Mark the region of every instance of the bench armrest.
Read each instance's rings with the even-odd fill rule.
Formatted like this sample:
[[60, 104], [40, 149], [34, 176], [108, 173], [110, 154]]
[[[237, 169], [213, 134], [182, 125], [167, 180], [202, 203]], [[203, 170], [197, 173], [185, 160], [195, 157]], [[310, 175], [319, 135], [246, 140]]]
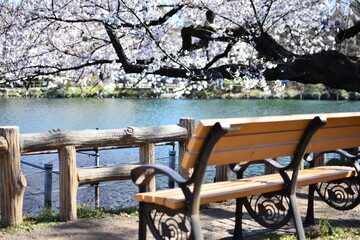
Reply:
[[254, 164], [264, 164], [272, 167], [278, 172], [282, 175], [284, 171], [285, 169], [286, 171], [286, 166], [284, 166], [280, 164], [276, 161], [272, 159], [271, 160], [270, 158], [261, 160], [246, 162], [245, 164], [241, 165], [238, 164], [234, 166], [231, 166], [232, 171], [236, 173], [238, 177], [239, 178], [243, 178], [243, 174], [248, 167]]
[[184, 178], [175, 171], [172, 169], [166, 166], [158, 164], [143, 164], [143, 165], [136, 167], [132, 170], [131, 171], [131, 177], [133, 182], [141, 188], [147, 186], [151, 180], [151, 179], [157, 175], [164, 175], [168, 177], [168, 178], [172, 180], [180, 186], [183, 186], [188, 180]]
[[322, 155], [329, 153], [334, 153], [338, 154], [343, 157], [344, 157], [348, 160], [352, 167], [354, 167], [357, 173], [359, 178], [360, 178], [360, 165], [358, 161], [360, 158], [360, 154], [355, 155], [348, 152], [348, 151], [341, 149], [337, 149], [335, 150], [325, 151], [317, 153], [316, 154], [313, 159], [306, 160], [308, 159], [306, 157], [305, 160], [309, 163], [311, 167], [314, 167], [317, 159], [318, 160]]
[[345, 150], [341, 149], [337, 149], [335, 150], [325, 151], [317, 153], [316, 154], [314, 158], [308, 160], [309, 156], [308, 154], [304, 159], [309, 163], [314, 165], [315, 161], [319, 159], [322, 155], [330, 153], [335, 153], [340, 155], [344, 157], [348, 160], [352, 162], [354, 162], [360, 159], [360, 155], [356, 155], [352, 154]]

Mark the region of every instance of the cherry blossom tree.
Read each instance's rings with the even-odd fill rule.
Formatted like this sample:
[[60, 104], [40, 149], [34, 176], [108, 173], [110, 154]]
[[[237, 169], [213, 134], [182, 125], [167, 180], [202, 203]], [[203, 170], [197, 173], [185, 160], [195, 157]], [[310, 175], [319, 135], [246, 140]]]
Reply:
[[86, 0], [22, 0], [18, 1], [4, 0], [0, 2], [0, 76], [7, 81], [30, 81], [40, 76], [66, 75], [77, 79], [100, 72], [106, 75], [113, 74], [138, 74], [139, 79], [149, 74], [186, 79], [192, 82], [206, 81], [210, 83], [225, 79], [231, 79], [233, 83], [246, 88], [257, 86], [265, 86], [266, 81], [291, 80], [303, 83], [321, 83], [329, 87], [360, 92], [359, 34], [360, 30], [360, 0], [354, 0], [229, 0], [166, 0]]

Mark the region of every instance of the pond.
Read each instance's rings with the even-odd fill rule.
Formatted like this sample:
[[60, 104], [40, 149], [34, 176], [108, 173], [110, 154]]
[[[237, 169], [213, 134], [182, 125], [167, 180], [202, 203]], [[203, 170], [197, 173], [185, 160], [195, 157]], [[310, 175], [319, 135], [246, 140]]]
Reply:
[[[11, 125], [20, 126], [20, 133], [30, 133], [43, 132], [55, 128], [71, 130], [90, 129], [117, 129], [132, 126], [140, 127], [149, 126], [158, 126], [178, 123], [181, 117], [192, 117], [198, 120], [209, 118], [238, 117], [294, 114], [311, 113], [342, 112], [351, 112], [360, 111], [360, 103], [353, 101], [269, 100], [187, 100], [174, 99], [170, 100], [162, 99], [0, 99], [0, 125]], [[100, 183], [100, 206], [113, 207], [134, 205], [132, 196], [138, 190], [130, 181]], [[43, 207], [44, 171], [22, 164], [22, 169], [28, 181], [28, 185], [26, 189], [24, 203], [25, 214], [35, 212]], [[100, 152], [100, 165], [105, 166], [111, 166], [134, 162], [138, 162], [138, 149], [126, 149], [124, 150], [104, 151]], [[54, 166], [54, 170], [58, 170], [58, 161], [57, 154], [49, 154], [45, 155], [23, 156], [21, 160], [41, 165], [51, 162]], [[93, 205], [94, 197], [94, 187], [86, 185], [78, 191], [78, 204]], [[78, 167], [91, 166], [95, 163], [93, 152], [78, 153], [77, 160]], [[173, 150], [171, 146], [156, 147], [156, 161], [163, 164], [167, 164], [169, 150]], [[59, 192], [58, 187], [58, 175], [53, 174], [53, 206], [58, 207]], [[160, 188], [167, 185], [167, 180], [158, 179], [157, 183]], [[208, 179], [213, 179], [213, 170], [207, 174]]]

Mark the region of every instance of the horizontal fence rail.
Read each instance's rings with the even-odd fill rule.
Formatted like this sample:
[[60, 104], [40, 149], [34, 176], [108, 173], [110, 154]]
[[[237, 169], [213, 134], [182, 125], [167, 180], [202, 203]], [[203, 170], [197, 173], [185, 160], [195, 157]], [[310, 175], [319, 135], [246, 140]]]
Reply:
[[76, 146], [77, 148], [113, 146], [122, 145], [141, 144], [161, 142], [172, 141], [184, 141], [187, 137], [187, 132], [186, 128], [176, 125], [166, 125], [168, 126], [152, 127], [145, 127], [141, 128], [137, 127], [129, 127], [124, 129], [108, 130], [84, 130], [72, 131], [57, 129], [42, 133], [21, 134], [21, 138], [20, 143], [22, 152], [29, 152], [49, 150], [59, 149], [66, 146]]
[[[131, 170], [135, 167], [140, 165], [140, 163], [134, 164], [129, 164], [118, 166], [100, 165], [100, 152], [103, 151], [125, 149], [133, 149], [139, 147], [131, 144], [130, 146], [105, 147], [97, 148], [83, 148], [75, 150], [77, 153], [87, 155], [95, 158], [95, 162], [93, 166], [82, 167], [77, 169], [78, 181], [79, 186], [84, 185], [89, 185], [88, 187], [94, 188], [95, 192], [94, 202], [96, 207], [100, 207], [100, 182], [126, 180], [131, 180]], [[59, 175], [59, 171], [53, 169], [53, 163], [46, 163], [41, 165], [22, 160], [21, 159], [21, 164], [29, 166], [33, 168], [39, 169], [44, 171], [44, 193], [44, 206], [47, 210], [52, 208], [52, 175], [55, 174]], [[160, 158], [156, 157], [155, 161], [167, 159], [169, 167], [175, 170], [176, 162], [175, 142], [166, 142], [164, 143], [156, 143], [155, 147], [164, 146], [170, 146], [174, 149], [169, 151], [168, 156]], [[49, 154], [54, 154], [58, 152], [55, 150], [44, 151], [27, 153], [23, 153], [22, 156], [29, 156]], [[174, 182], [169, 180], [167, 185], [171, 188], [174, 188]]]
[[[60, 221], [70, 221], [76, 219], [76, 199], [78, 187], [83, 184], [96, 183], [104, 181], [129, 179], [131, 169], [140, 164], [151, 163], [155, 163], [155, 145], [162, 144], [167, 144], [164, 142], [178, 142], [179, 150], [179, 159], [181, 159], [186, 149], [186, 146], [192, 134], [195, 127], [195, 119], [191, 118], [182, 118], [178, 125], [172, 125], [153, 127], [130, 127], [122, 129], [104, 130], [78, 130], [74, 131], [55, 129], [41, 133], [34, 133], [20, 134], [19, 127], [13, 126], [0, 126], [0, 183], [1, 224], [3, 227], [12, 226], [18, 226], [22, 221], [22, 215], [24, 192], [27, 183], [25, 178], [21, 171], [20, 160], [21, 155], [57, 153], [59, 161], [60, 217]], [[97, 148], [110, 149], [120, 148], [132, 146], [139, 148], [139, 163], [126, 165], [119, 167], [104, 167], [85, 169], [78, 169], [76, 166], [76, 152], [81, 151], [80, 148], [89, 148], [93, 149]], [[151, 191], [155, 190], [155, 180], [148, 184], [147, 190]], [[184, 177], [188, 177], [190, 173], [187, 169], [178, 169]]]

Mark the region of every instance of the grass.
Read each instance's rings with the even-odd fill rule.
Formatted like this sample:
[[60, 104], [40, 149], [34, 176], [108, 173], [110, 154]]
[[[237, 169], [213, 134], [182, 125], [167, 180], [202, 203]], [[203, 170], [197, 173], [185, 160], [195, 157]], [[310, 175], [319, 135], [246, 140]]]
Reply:
[[[329, 220], [325, 219], [320, 219], [318, 225], [312, 226], [305, 230], [306, 234], [306, 239], [311, 240], [347, 240], [360, 239], [360, 229], [349, 228], [345, 227], [336, 227], [332, 226]], [[272, 236], [262, 239], [265, 240], [295, 240], [298, 238], [294, 235], [284, 235], [282, 236]]]
[[[339, 240], [343, 239], [345, 240], [360, 239], [360, 229], [349, 228], [345, 227], [336, 227], [332, 226], [330, 221], [326, 219], [320, 219], [318, 225], [310, 227], [306, 230], [306, 239], [311, 240]], [[60, 216], [58, 211], [50, 210], [44, 210], [33, 216], [25, 216], [22, 224], [17, 227], [9, 227], [5, 229], [6, 233], [15, 234], [19, 231], [32, 231], [39, 228], [53, 225], [60, 221]], [[78, 206], [77, 211], [77, 215], [79, 219], [104, 218], [110, 214], [134, 216], [138, 216], [138, 208], [136, 207], [110, 209], [100, 208], [91, 208], [87, 206]], [[283, 236], [274, 235], [261, 239], [264, 240], [295, 240], [297, 239], [295, 235], [281, 235]]]
[[[55, 224], [60, 221], [60, 216], [59, 211], [51, 210], [44, 209], [35, 215], [29, 216], [25, 216], [22, 223], [17, 227], [9, 227], [5, 228], [5, 232], [12, 234], [15, 234], [20, 231], [32, 231], [39, 228], [44, 227], [51, 226]], [[91, 208], [87, 206], [77, 206], [77, 215], [79, 219], [104, 218], [110, 214], [124, 215], [135, 216], [138, 214], [138, 207], [120, 208], [113, 209], [97, 208]]]
[[32, 231], [38, 228], [49, 226], [56, 224], [57, 221], [58, 223], [60, 218], [59, 216], [59, 212], [45, 209], [40, 212], [36, 215], [32, 216], [25, 216], [22, 223], [17, 227], [9, 227], [5, 228], [6, 233], [15, 234], [19, 231]]

